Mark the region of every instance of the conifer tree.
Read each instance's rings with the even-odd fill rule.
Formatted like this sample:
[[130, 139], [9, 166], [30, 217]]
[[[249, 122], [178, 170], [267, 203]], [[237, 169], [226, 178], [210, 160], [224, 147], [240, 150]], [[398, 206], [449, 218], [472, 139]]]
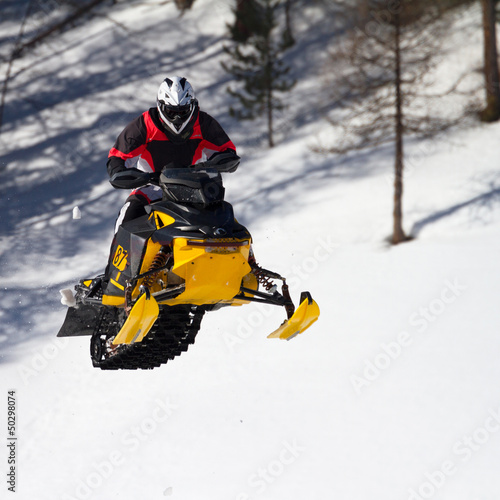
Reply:
[[229, 30], [230, 36], [233, 41], [237, 43], [246, 43], [252, 34], [258, 33], [261, 27], [260, 22], [264, 14], [261, 6], [257, 0], [237, 0], [235, 8], [233, 9], [234, 19], [234, 23], [231, 25], [227, 25]]
[[233, 61], [229, 63], [222, 62], [223, 68], [234, 77], [239, 84], [238, 88], [229, 87], [228, 92], [237, 102], [236, 108], [230, 107], [231, 115], [243, 120], [252, 120], [262, 117], [266, 119], [267, 125], [267, 135], [269, 147], [274, 147], [274, 120], [276, 112], [285, 109], [280, 98], [282, 94], [288, 91], [295, 85], [295, 81], [289, 77], [290, 68], [283, 62], [283, 54], [290, 45], [290, 37], [286, 35], [286, 30], [280, 32], [278, 28], [277, 13], [280, 4], [280, 0], [251, 0], [246, 2], [245, 9], [235, 9], [235, 22], [233, 26], [229, 26], [230, 34], [235, 43], [231, 46], [223, 48]]

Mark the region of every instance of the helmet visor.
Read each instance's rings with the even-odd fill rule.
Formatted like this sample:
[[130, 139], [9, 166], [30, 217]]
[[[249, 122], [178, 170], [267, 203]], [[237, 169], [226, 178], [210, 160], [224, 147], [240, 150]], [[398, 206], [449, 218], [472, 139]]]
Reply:
[[191, 113], [192, 109], [192, 104], [177, 106], [168, 105], [161, 102], [159, 104], [160, 110], [167, 120], [175, 124], [181, 124], [188, 118]]

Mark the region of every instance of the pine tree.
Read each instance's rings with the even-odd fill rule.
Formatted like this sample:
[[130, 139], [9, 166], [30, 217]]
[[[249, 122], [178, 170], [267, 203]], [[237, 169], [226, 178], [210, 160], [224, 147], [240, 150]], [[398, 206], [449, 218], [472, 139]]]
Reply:
[[266, 0], [251, 0], [247, 6], [252, 15], [245, 16], [243, 11], [235, 9], [235, 24], [229, 27], [231, 37], [235, 40], [240, 42], [224, 48], [225, 52], [233, 59], [231, 63], [222, 63], [223, 68], [240, 84], [237, 89], [229, 87], [228, 92], [238, 103], [236, 108], [230, 107], [231, 115], [243, 120], [253, 120], [259, 117], [265, 117], [267, 124], [267, 135], [269, 147], [274, 147], [274, 120], [276, 112], [285, 109], [279, 96], [292, 88], [296, 82], [289, 77], [290, 68], [283, 62], [283, 54], [290, 44], [290, 38], [285, 31], [278, 34], [277, 10], [280, 6], [280, 1]]
[[237, 43], [246, 43], [252, 35], [260, 32], [261, 28], [261, 24], [260, 22], [264, 14], [261, 6], [257, 0], [237, 0], [235, 8], [233, 9], [234, 19], [234, 23], [231, 25], [227, 25], [229, 30], [230, 36], [233, 41]]

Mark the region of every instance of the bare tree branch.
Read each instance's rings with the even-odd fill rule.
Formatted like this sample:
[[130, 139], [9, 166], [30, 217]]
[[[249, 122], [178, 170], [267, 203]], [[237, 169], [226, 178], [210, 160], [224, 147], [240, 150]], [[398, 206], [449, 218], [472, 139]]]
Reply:
[[3, 114], [5, 105], [5, 101], [8, 88], [8, 85], [11, 75], [12, 66], [17, 54], [24, 30], [27, 20], [28, 19], [33, 6], [33, 0], [30, 0], [26, 8], [20, 27], [19, 32], [9, 59], [7, 66], [6, 74], [4, 80], [2, 87], [1, 93], [0, 108], [0, 130], [3, 123]]
[[86, 14], [98, 5], [103, 3], [108, 0], [93, 0], [86, 4], [77, 8], [77, 10], [67, 17], [59, 22], [47, 28], [27, 42], [18, 46], [17, 49], [13, 55], [14, 58], [18, 58], [28, 49], [33, 47], [51, 35], [62, 30], [67, 26], [73, 23], [82, 16]]

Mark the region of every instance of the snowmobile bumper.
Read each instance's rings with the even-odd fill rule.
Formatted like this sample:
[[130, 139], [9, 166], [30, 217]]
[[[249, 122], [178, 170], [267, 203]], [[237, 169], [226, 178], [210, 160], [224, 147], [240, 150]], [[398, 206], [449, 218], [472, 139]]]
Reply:
[[303, 332], [313, 324], [318, 319], [320, 312], [319, 307], [315, 301], [312, 298], [309, 292], [303, 292], [301, 295], [301, 303], [292, 316], [287, 320], [276, 330], [266, 338], [278, 338], [288, 340]]
[[133, 306], [125, 323], [113, 341], [113, 345], [125, 344], [129, 344], [142, 341], [149, 331], [158, 317], [159, 313], [159, 307], [157, 301], [147, 292], [141, 295]]

